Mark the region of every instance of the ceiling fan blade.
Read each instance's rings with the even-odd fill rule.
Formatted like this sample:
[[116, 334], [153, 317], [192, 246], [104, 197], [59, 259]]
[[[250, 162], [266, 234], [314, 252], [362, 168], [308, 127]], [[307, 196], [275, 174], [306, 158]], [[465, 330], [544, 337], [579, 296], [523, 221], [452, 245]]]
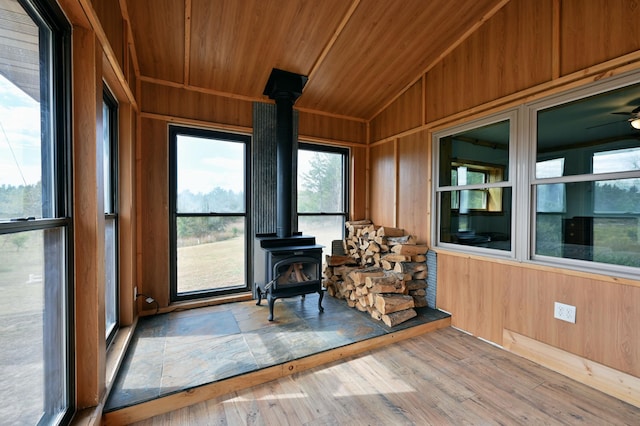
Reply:
[[610, 125], [617, 124], [624, 121], [629, 121], [627, 120], [620, 120], [616, 121], [607, 123], [600, 124], [588, 127], [585, 128], [585, 130], [593, 129], [596, 128]]

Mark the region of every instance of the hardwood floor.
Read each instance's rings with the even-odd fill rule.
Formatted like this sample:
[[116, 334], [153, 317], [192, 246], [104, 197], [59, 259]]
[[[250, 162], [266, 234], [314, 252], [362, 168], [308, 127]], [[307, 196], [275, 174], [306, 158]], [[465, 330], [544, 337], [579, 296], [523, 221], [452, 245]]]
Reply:
[[595, 390], [452, 328], [447, 328], [406, 340], [350, 358], [322, 366], [169, 413], [136, 423], [141, 426], [173, 425], [397, 425], [524, 424], [640, 425], [640, 409]]

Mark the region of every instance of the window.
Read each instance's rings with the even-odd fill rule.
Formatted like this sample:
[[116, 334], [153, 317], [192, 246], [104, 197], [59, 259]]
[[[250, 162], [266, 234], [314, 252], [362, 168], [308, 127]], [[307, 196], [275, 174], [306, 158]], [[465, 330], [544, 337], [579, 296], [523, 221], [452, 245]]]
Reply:
[[105, 232], [105, 312], [107, 345], [111, 342], [117, 332], [119, 320], [118, 297], [119, 299], [118, 260], [118, 225], [117, 206], [118, 192], [117, 169], [117, 133], [118, 129], [117, 120], [117, 102], [108, 90], [104, 90], [103, 99], [103, 134], [102, 145], [103, 153]]
[[347, 208], [348, 204], [348, 161], [349, 151], [345, 148], [322, 146], [310, 144], [300, 143], [298, 151], [298, 174], [297, 178], [298, 208], [298, 229], [306, 234], [315, 236], [317, 242], [325, 247], [325, 252], [330, 254], [333, 240], [342, 240], [344, 232], [345, 221], [348, 216]]
[[69, 123], [69, 82], [67, 77], [70, 29], [61, 12], [53, 2], [7, 0], [0, 4], [0, 135], [0, 271], [1, 300], [0, 346], [2, 350], [0, 384], [0, 416], [5, 424], [55, 424], [68, 422], [72, 413], [73, 387], [71, 312], [72, 279], [70, 275], [72, 254], [71, 249]]
[[439, 161], [437, 165], [437, 201], [439, 240], [441, 245], [453, 244], [511, 252], [512, 221], [511, 216], [511, 184], [509, 176], [511, 127], [511, 118], [504, 115], [492, 119], [488, 119], [434, 135], [435, 147]]
[[433, 134], [434, 148], [435, 216], [433, 227], [437, 246], [459, 251], [476, 252], [494, 256], [507, 255], [518, 260], [637, 278], [640, 265], [640, 130], [633, 126], [640, 117], [635, 111], [640, 105], [640, 72], [618, 76], [463, 125]]
[[640, 84], [623, 85], [592, 96], [594, 91], [616, 84], [615, 80], [595, 87], [567, 95], [559, 101], [554, 99], [536, 104], [533, 116], [535, 123], [535, 173], [532, 182], [532, 192], [536, 199], [534, 259], [546, 260], [543, 256], [552, 258], [577, 260], [629, 267], [640, 267], [640, 132], [629, 124], [635, 116], [631, 112], [640, 96]]
[[170, 157], [171, 273], [171, 300], [180, 300], [248, 290], [247, 275], [247, 252], [249, 231], [247, 233], [248, 177], [247, 157], [250, 137], [242, 135], [175, 126], [170, 126]]

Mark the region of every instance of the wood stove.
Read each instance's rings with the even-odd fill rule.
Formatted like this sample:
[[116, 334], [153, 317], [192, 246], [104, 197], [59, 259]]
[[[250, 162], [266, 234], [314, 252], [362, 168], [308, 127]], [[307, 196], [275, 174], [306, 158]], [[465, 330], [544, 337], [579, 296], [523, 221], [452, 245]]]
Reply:
[[258, 299], [257, 305], [260, 305], [262, 298], [266, 297], [269, 308], [268, 320], [272, 321], [274, 317], [273, 310], [276, 299], [304, 295], [315, 292], [319, 294], [318, 306], [319, 312], [323, 312], [322, 301], [324, 293], [321, 280], [322, 246], [315, 243], [315, 237], [299, 235], [283, 238], [273, 234], [261, 234], [256, 237], [254, 254], [255, 264], [254, 274], [256, 295]]
[[319, 312], [323, 311], [322, 305], [323, 291], [321, 280], [322, 246], [316, 244], [315, 237], [302, 235], [297, 232], [292, 232], [293, 225], [295, 196], [292, 176], [297, 157], [294, 147], [293, 105], [302, 92], [307, 80], [305, 76], [273, 68], [263, 93], [275, 101], [276, 109], [275, 136], [276, 140], [276, 211], [277, 217], [276, 234], [257, 234], [254, 244], [254, 296], [258, 298], [257, 305], [261, 303], [262, 298], [266, 296], [269, 306], [269, 321], [274, 320], [273, 309], [276, 299], [317, 292], [319, 296], [318, 306]]

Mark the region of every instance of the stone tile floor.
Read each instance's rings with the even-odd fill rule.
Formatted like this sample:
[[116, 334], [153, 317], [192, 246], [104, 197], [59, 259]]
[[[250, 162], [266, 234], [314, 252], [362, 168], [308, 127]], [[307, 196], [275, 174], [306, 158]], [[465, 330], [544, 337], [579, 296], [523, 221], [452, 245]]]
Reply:
[[105, 413], [180, 391], [293, 360], [446, 317], [447, 313], [427, 308], [418, 309], [418, 316], [391, 329], [382, 322], [374, 320], [367, 314], [348, 307], [344, 301], [329, 297], [323, 299], [324, 313], [318, 313], [317, 293], [305, 296], [277, 300], [274, 309], [274, 321], [268, 321], [268, 308], [264, 300], [261, 306], [256, 306], [255, 301], [239, 302], [140, 318], [136, 330], [105, 407]]

